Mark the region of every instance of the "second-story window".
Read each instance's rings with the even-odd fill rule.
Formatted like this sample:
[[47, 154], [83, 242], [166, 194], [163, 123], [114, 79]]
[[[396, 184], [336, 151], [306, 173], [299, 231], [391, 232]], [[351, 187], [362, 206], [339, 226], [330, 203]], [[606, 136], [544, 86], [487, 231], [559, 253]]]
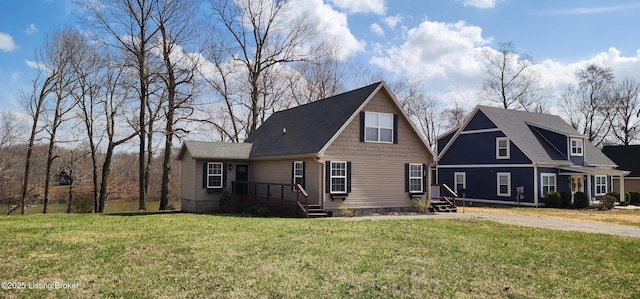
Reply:
[[583, 156], [583, 140], [578, 138], [572, 138], [570, 139], [571, 147], [571, 156]]
[[390, 143], [394, 142], [393, 138], [394, 134], [393, 132], [394, 128], [393, 114], [381, 113], [369, 112], [365, 112], [365, 141], [370, 142], [377, 142]]

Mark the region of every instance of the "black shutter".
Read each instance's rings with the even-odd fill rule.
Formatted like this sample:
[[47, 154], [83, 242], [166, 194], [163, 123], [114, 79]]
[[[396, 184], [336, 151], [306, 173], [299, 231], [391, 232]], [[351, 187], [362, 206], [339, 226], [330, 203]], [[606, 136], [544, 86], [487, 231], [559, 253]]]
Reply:
[[365, 113], [366, 112], [362, 111], [360, 113], [360, 142], [364, 142], [365, 140]]
[[331, 161], [326, 161], [325, 164], [325, 191], [326, 193], [330, 193], [331, 179]]
[[227, 163], [222, 163], [222, 187], [225, 188], [226, 188], [227, 172]]
[[393, 116], [393, 142], [394, 144], [398, 144], [398, 116], [399, 115], [395, 114]]
[[304, 161], [302, 161], [302, 172], [303, 172], [302, 176], [302, 180], [301, 184], [303, 188], [305, 188], [306, 174], [306, 162]]
[[352, 183], [351, 180], [352, 176], [351, 173], [352, 171], [351, 162], [347, 162], [347, 193], [351, 193], [351, 187]]
[[426, 164], [422, 164], [423, 178], [423, 191], [426, 195], [428, 188], [427, 190], [427, 186], [430, 186], [427, 183], [428, 176], [427, 173], [427, 166]]
[[[292, 162], [291, 171], [291, 184], [295, 184], [296, 183], [295, 180], [295, 166], [296, 162], [294, 161]], [[295, 191], [295, 186], [294, 187], [293, 185], [292, 190]]]
[[202, 182], [203, 182], [202, 188], [207, 188], [207, 184], [208, 166], [208, 162], [204, 162], [203, 165], [203, 178]]
[[409, 185], [410, 181], [409, 177], [410, 179], [409, 167], [410, 169], [409, 163], [406, 163], [405, 166], [405, 192], [410, 192], [410, 187]]

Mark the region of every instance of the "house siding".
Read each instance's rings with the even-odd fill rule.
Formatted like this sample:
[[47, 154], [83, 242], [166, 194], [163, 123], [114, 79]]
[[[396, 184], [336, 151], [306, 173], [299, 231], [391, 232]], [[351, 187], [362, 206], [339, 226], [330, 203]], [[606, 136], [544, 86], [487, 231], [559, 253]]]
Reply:
[[[521, 203], [534, 203], [534, 187], [533, 183], [534, 167], [491, 167], [471, 168], [461, 167], [459, 168], [442, 168], [438, 169], [439, 177], [439, 182], [446, 184], [451, 187], [454, 186], [454, 172], [465, 172], [466, 176], [467, 198], [472, 199], [496, 200], [515, 203], [517, 202], [516, 194], [516, 187], [523, 186], [525, 190], [524, 199], [520, 200]], [[497, 172], [506, 172], [511, 174], [511, 197], [497, 196]]]
[[351, 181], [351, 192], [345, 200], [339, 199], [332, 200], [330, 194], [323, 192], [325, 209], [334, 210], [338, 209], [340, 205], [354, 209], [410, 207], [415, 206], [408, 193], [405, 190], [405, 163], [417, 163], [430, 164], [433, 158], [427, 148], [397, 107], [393, 103], [390, 95], [382, 89], [368, 102], [362, 111], [389, 113], [399, 115], [398, 126], [398, 144], [366, 142], [360, 142], [360, 117], [359, 113], [345, 129], [326, 150], [323, 160], [336, 161], [350, 161], [352, 166]]
[[[181, 199], [181, 210], [186, 212], [205, 213], [209, 213], [217, 211], [219, 207], [221, 189], [208, 189], [203, 186], [204, 164], [208, 162], [222, 162], [227, 168], [229, 164], [237, 165], [240, 164], [247, 164], [247, 162], [239, 161], [225, 161], [209, 160], [193, 159], [190, 153], [187, 151], [182, 158], [182, 164], [183, 170], [181, 180], [182, 184]], [[223, 189], [231, 190], [231, 183], [235, 178], [235, 166], [230, 170], [226, 168], [225, 173]]]
[[455, 135], [456, 131], [454, 131], [449, 134], [444, 136], [437, 140], [437, 150], [439, 154], [444, 148], [445, 148], [447, 144], [451, 139]]
[[483, 130], [497, 128], [497, 127], [483, 112], [479, 111], [478, 111], [465, 127], [463, 131]]
[[503, 132], [497, 131], [495, 132], [490, 132], [467, 134], [461, 134], [456, 138], [445, 153], [438, 162], [439, 165], [463, 165], [486, 164], [531, 164], [531, 160], [525, 156], [523, 152], [512, 142], [509, 142], [510, 146], [510, 159], [496, 159], [496, 137], [506, 137]]
[[[263, 182], [285, 184], [292, 184], [292, 163], [295, 161], [305, 161], [305, 184], [304, 188], [307, 192], [309, 196], [309, 204], [316, 204], [320, 202], [321, 194], [321, 186], [322, 182], [320, 178], [321, 164], [311, 159], [293, 159], [289, 160], [274, 160], [252, 161], [250, 166], [249, 175], [250, 181], [255, 182]], [[296, 193], [289, 187], [284, 187], [284, 198], [292, 201], [296, 199]], [[271, 196], [275, 198], [280, 198], [283, 193], [280, 187], [273, 187], [276, 189], [271, 190]], [[266, 194], [265, 185], [258, 186], [258, 194], [262, 195]], [[304, 197], [298, 198], [302, 201]]]

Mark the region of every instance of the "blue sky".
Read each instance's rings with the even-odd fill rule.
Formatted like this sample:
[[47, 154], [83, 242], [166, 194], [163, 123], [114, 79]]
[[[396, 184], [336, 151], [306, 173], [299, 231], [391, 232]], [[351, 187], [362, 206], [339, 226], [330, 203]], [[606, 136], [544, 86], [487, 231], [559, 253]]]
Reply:
[[[640, 40], [637, 31], [640, 26], [640, 2], [635, 1], [479, 0], [291, 0], [293, 7], [310, 12], [310, 18], [315, 19], [326, 36], [340, 40], [344, 54], [358, 56], [373, 68], [385, 72], [389, 78], [399, 75], [408, 75], [422, 80], [427, 93], [438, 95], [446, 106], [455, 102], [470, 107], [477, 103], [477, 91], [483, 79], [480, 57], [482, 51], [491, 51], [498, 48], [498, 42], [512, 41], [521, 53], [530, 54], [534, 58], [543, 83], [559, 91], [572, 82], [575, 70], [588, 63], [596, 63], [613, 68], [617, 77], [640, 75]], [[79, 11], [70, 0], [23, 0], [3, 2], [0, 12], [0, 109], [20, 111], [18, 87], [26, 88], [36, 72], [27, 64], [34, 59], [34, 51], [41, 46], [48, 33], [67, 24], [78, 26], [76, 22]]]

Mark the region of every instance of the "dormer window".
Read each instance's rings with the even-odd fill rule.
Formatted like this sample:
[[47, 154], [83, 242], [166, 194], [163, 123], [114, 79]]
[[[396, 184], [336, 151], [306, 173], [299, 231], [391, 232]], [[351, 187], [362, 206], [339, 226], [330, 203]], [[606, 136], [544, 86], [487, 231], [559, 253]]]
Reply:
[[510, 142], [508, 138], [506, 137], [500, 137], [496, 138], [496, 159], [509, 159], [510, 157]]
[[583, 140], [578, 138], [572, 138], [570, 139], [571, 149], [571, 156], [583, 156]]

